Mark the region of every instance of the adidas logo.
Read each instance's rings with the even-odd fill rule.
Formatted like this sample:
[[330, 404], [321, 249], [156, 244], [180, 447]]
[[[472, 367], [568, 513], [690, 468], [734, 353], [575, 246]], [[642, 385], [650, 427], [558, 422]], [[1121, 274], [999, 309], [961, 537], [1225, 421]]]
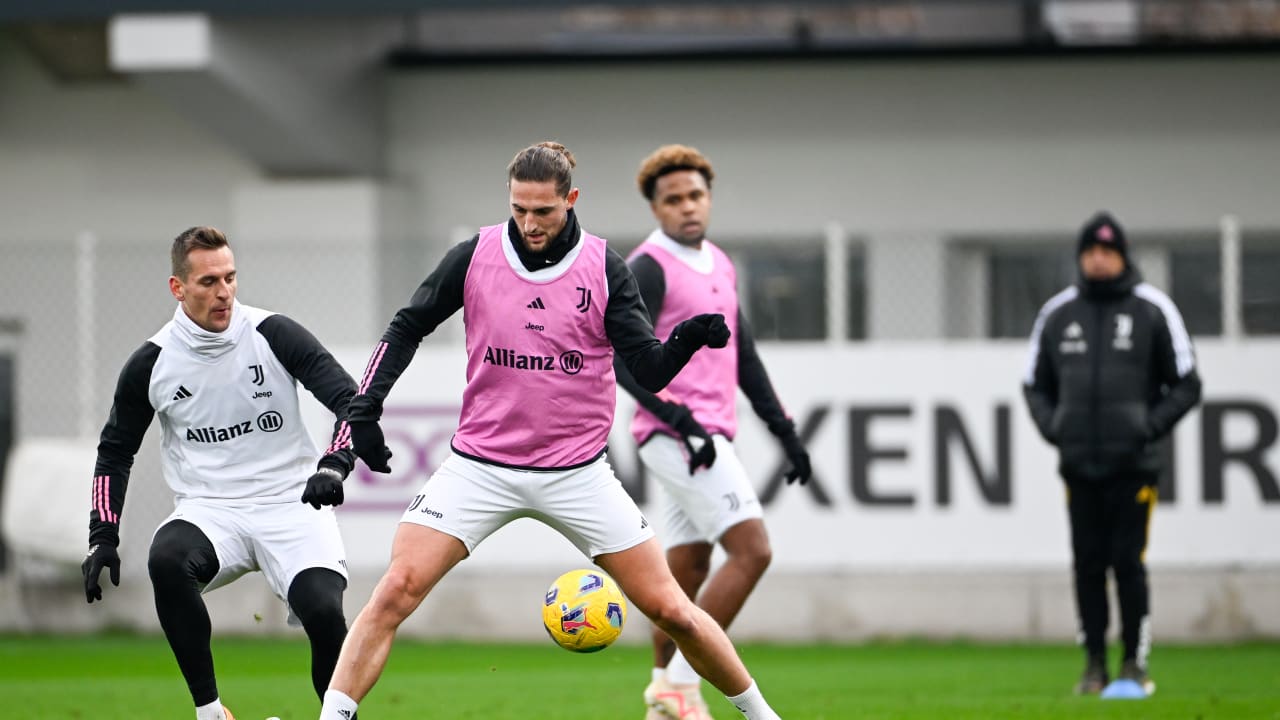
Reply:
[[532, 302], [528, 303], [526, 307], [533, 309], [547, 309], [542, 300], [540, 296], [535, 298]]
[[339, 715], [346, 720], [350, 720], [353, 716], [352, 710], [341, 709], [337, 711]]
[[193, 393], [184, 387], [180, 385], [177, 392], [173, 395], [172, 400], [176, 401], [179, 400], [188, 398], [193, 396]]

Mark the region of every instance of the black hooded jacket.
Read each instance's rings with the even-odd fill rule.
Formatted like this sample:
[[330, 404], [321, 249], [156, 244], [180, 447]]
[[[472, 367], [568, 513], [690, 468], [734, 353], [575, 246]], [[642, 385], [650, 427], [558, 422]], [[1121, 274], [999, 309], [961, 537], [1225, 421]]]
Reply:
[[1137, 270], [1130, 265], [1120, 277], [1106, 281], [1084, 280], [1058, 293], [1042, 307], [1034, 326], [1023, 390], [1032, 416], [1042, 436], [1060, 450], [1059, 473], [1067, 480], [1103, 480], [1131, 474], [1155, 475], [1161, 468], [1160, 442], [1170, 433], [1176, 422], [1198, 403], [1202, 391], [1191, 341], [1177, 307], [1166, 294], [1142, 280]]

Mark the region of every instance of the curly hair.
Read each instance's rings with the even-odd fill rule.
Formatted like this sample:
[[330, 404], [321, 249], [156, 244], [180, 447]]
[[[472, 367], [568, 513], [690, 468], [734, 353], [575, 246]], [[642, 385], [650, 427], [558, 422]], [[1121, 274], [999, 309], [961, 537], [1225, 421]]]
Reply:
[[643, 160], [636, 178], [638, 187], [645, 198], [653, 202], [656, 184], [659, 178], [672, 172], [683, 170], [694, 170], [703, 175], [709, 189], [715, 175], [710, 162], [697, 148], [676, 144], [661, 146]]

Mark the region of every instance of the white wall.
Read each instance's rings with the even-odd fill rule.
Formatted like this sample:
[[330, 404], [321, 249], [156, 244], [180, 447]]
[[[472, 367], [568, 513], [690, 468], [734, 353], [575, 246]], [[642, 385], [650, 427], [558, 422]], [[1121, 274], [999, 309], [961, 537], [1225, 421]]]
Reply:
[[652, 221], [633, 184], [639, 160], [660, 143], [682, 142], [698, 146], [714, 160], [718, 175], [713, 235], [817, 235], [831, 219], [860, 234], [923, 232], [958, 233], [1072, 231], [1098, 207], [1111, 207], [1127, 225], [1151, 229], [1214, 228], [1221, 213], [1236, 212], [1247, 225], [1280, 226], [1280, 208], [1273, 191], [1280, 174], [1280, 94], [1276, 92], [1280, 58], [1246, 57], [981, 60], [892, 60], [690, 65], [682, 64], [446, 68], [399, 72], [390, 83], [391, 166], [399, 175], [421, 175], [420, 221], [431, 237], [442, 237], [451, 225], [492, 222], [503, 217], [505, 165], [517, 150], [540, 139], [557, 138], [579, 155], [583, 222], [604, 236], [640, 237]]

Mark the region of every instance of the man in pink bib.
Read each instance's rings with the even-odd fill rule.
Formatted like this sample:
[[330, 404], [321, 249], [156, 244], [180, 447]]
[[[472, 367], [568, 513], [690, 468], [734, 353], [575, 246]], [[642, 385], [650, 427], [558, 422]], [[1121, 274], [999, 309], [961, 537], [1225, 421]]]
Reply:
[[[735, 267], [727, 255], [705, 237], [710, 215], [713, 166], [697, 149], [681, 145], [666, 145], [644, 159], [636, 180], [659, 225], [630, 257], [629, 263], [657, 333], [670, 332], [683, 317], [709, 312], [724, 315], [733, 335], [727, 347], [699, 352], [663, 390], [656, 395], [632, 377], [622, 363], [614, 362], [619, 382], [638, 402], [631, 429], [647, 472], [662, 488], [663, 539], [669, 565], [680, 586], [723, 627], [728, 628], [770, 563], [771, 549], [758, 496], [734, 450], [737, 390], [741, 388], [755, 411], [779, 441], [792, 466], [786, 480], [807, 482], [811, 463], [792, 422], [781, 406], [756, 349], [738, 300]], [[661, 628], [655, 628], [653, 676], [643, 695], [650, 719], [700, 720], [710, 717], [700, 693], [700, 674]], [[723, 546], [727, 559], [714, 574], [709, 573], [714, 544]]]
[[615, 403], [614, 353], [639, 384], [651, 391], [661, 390], [702, 347], [725, 348], [731, 334], [722, 314], [700, 314], [676, 325], [665, 344], [656, 338], [627, 263], [601, 239], [582, 230], [573, 209], [580, 191], [572, 186], [573, 155], [560, 144], [544, 142], [520, 151], [507, 168], [511, 218], [452, 248], [392, 321], [372, 355], [337, 440], [349, 438], [357, 455], [374, 471], [388, 472], [390, 455], [378, 424], [385, 397], [411, 360], [420, 341], [457, 310], [463, 309], [468, 363], [461, 415], [451, 454], [410, 503], [397, 528], [390, 566], [353, 624], [325, 698], [320, 720], [349, 720], [382, 673], [397, 629], [440, 579], [491, 534], [517, 517], [533, 517], [556, 529], [616, 580], [633, 605], [672, 638], [698, 670], [749, 719], [777, 719], [720, 626], [685, 595], [669, 570], [651, 528], [604, 459]]

